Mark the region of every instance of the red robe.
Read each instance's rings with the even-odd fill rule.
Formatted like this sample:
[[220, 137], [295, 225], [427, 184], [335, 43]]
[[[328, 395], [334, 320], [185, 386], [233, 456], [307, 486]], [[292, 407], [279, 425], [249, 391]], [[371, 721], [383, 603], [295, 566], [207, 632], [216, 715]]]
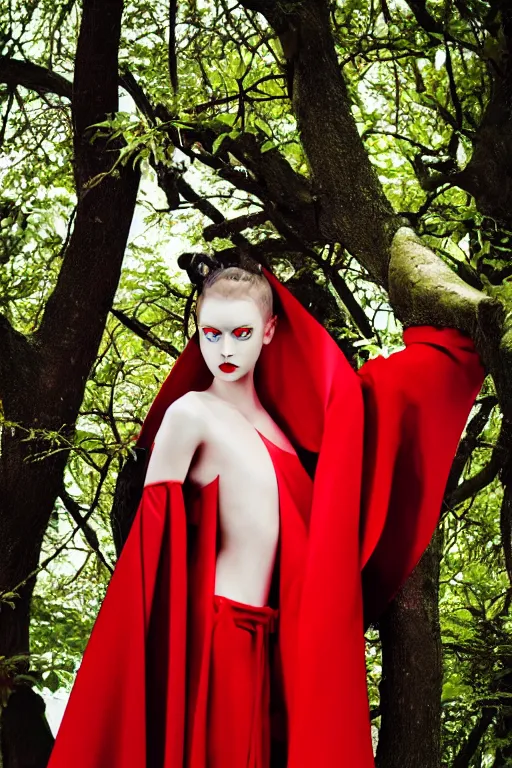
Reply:
[[[262, 402], [295, 445], [319, 455], [313, 483], [294, 458], [265, 440], [274, 463], [280, 493], [279, 612], [278, 643], [273, 661], [273, 678], [282, 695], [273, 704], [274, 737], [287, 743], [287, 768], [309, 768], [313, 765], [373, 768], [365, 669], [364, 626], [379, 615], [422, 556], [437, 523], [445, 485], [459, 438], [485, 375], [471, 340], [453, 329], [411, 328], [404, 332], [405, 351], [369, 362], [356, 375], [331, 337], [272, 275], [267, 274], [279, 302], [279, 326], [272, 343], [264, 348], [257, 369], [256, 386]], [[147, 485], [131, 531], [113, 575], [80, 668], [49, 764], [52, 768], [206, 768], [204, 759], [211, 606], [216, 552], [217, 486], [216, 480], [200, 492], [174, 482]], [[145, 420], [138, 445], [150, 447], [168, 405], [188, 390], [206, 388], [211, 380], [194, 337], [179, 358]]]

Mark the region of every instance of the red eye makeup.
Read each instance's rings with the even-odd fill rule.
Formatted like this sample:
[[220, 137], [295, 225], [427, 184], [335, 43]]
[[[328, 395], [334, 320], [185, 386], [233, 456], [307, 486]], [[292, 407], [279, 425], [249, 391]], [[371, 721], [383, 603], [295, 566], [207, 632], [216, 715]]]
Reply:
[[[253, 328], [249, 326], [242, 326], [233, 330], [232, 333], [237, 339], [244, 340], [249, 338], [252, 336]], [[221, 331], [214, 327], [208, 326], [204, 326], [202, 330], [204, 334], [207, 338], [213, 338], [217, 339], [221, 335]]]
[[249, 338], [252, 334], [252, 328], [250, 327], [241, 327], [234, 330], [233, 334], [236, 338], [243, 339]]

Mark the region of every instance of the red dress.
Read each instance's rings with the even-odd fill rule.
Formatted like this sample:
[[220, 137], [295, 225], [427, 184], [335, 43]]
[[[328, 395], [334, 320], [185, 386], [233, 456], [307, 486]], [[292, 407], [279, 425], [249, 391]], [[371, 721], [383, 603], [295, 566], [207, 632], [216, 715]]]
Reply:
[[[279, 589], [279, 625], [271, 672], [277, 694], [272, 703], [273, 739], [289, 755], [279, 763], [290, 768], [332, 767], [373, 768], [365, 669], [364, 626], [381, 612], [420, 559], [437, 523], [445, 485], [457, 445], [484, 373], [471, 340], [453, 329], [411, 328], [404, 332], [405, 351], [369, 362], [356, 375], [331, 337], [273, 276], [267, 274], [280, 303], [279, 326], [272, 343], [261, 352], [256, 387], [264, 405], [294, 444], [318, 455], [313, 483], [294, 457], [268, 442], [279, 485], [281, 532], [278, 559]], [[198, 493], [177, 483], [157, 483], [146, 486], [132, 529], [116, 567], [77, 677], [49, 765], [54, 768], [206, 768], [206, 730], [217, 516], [217, 480]], [[144, 423], [138, 444], [150, 447], [168, 404], [188, 390], [206, 388], [210, 380], [194, 338], [176, 363]]]

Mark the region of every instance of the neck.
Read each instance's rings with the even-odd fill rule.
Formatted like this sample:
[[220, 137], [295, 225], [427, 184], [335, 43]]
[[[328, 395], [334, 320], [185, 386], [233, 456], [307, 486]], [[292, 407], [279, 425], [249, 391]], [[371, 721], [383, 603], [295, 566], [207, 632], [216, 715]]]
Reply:
[[214, 377], [212, 384], [207, 390], [216, 397], [234, 406], [243, 413], [248, 414], [257, 410], [261, 410], [262, 406], [255, 389], [254, 382], [254, 372], [252, 371], [239, 380], [232, 382], [227, 382]]

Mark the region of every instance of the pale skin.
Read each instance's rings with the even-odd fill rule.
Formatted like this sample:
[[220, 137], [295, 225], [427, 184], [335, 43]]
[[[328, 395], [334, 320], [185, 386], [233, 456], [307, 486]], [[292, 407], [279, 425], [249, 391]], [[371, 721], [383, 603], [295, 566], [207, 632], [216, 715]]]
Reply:
[[[283, 449], [293, 453], [292, 445], [262, 406], [254, 387], [254, 369], [263, 345], [271, 343], [276, 325], [276, 316], [266, 316], [255, 295], [248, 291], [236, 298], [219, 295], [213, 286], [202, 301], [198, 321], [201, 353], [214, 377], [211, 386], [203, 392], [192, 391], [177, 400], [168, 408], [156, 437], [144, 485], [164, 481], [191, 482], [203, 488], [219, 477], [219, 518], [221, 544], [216, 563], [215, 594], [255, 606], [267, 605], [279, 536], [279, 499], [276, 475], [268, 450], [258, 432]], [[227, 361], [238, 366], [233, 372], [224, 372], [218, 367]]]

